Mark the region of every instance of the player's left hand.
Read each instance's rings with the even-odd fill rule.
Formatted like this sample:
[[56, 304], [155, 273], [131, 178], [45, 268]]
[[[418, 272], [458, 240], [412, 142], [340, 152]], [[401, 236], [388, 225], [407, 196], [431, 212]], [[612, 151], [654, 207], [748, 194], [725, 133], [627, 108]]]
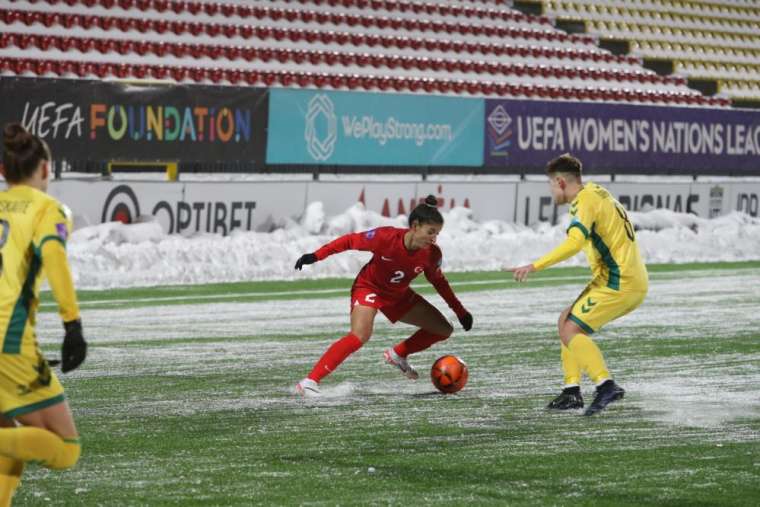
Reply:
[[61, 369], [64, 374], [79, 367], [86, 357], [87, 348], [87, 344], [83, 336], [81, 320], [78, 319], [64, 323], [65, 334], [62, 347], [61, 364]]
[[527, 280], [529, 274], [537, 270], [532, 263], [528, 265], [520, 266], [521, 267], [507, 268], [506, 271], [512, 272], [514, 280], [518, 282], [523, 282]]
[[460, 323], [465, 331], [469, 331], [472, 327], [473, 323], [473, 317], [471, 313], [467, 312], [466, 311], [463, 315], [459, 316], [458, 317]]

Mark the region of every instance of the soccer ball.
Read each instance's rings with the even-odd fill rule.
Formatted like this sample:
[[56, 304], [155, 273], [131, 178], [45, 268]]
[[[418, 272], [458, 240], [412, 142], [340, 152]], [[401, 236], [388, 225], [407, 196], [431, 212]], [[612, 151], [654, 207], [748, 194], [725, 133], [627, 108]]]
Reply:
[[466, 385], [468, 378], [468, 368], [465, 362], [458, 357], [453, 355], [445, 355], [436, 360], [431, 369], [431, 377], [433, 385], [441, 392], [449, 394], [458, 392]]

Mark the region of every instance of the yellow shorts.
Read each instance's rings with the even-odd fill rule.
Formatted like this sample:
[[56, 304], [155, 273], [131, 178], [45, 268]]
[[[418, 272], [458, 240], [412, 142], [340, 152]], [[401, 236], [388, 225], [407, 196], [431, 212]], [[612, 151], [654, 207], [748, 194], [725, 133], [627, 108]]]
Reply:
[[65, 400], [63, 387], [43, 356], [37, 347], [27, 347], [18, 354], [0, 353], [0, 412], [4, 417], [9, 419], [54, 405]]
[[568, 318], [574, 322], [587, 333], [592, 334], [606, 324], [636, 309], [643, 301], [648, 291], [622, 291], [614, 290], [604, 285], [596, 285], [592, 283], [587, 286], [574, 303]]

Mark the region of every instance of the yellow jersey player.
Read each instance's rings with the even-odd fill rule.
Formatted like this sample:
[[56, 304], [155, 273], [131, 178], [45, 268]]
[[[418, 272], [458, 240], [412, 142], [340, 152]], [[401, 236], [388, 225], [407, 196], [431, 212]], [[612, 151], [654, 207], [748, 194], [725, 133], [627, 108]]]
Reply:
[[581, 162], [567, 153], [549, 162], [546, 169], [553, 198], [557, 205], [570, 204], [571, 221], [567, 230], [567, 239], [558, 247], [532, 264], [510, 269], [518, 282], [526, 281], [529, 273], [543, 269], [567, 259], [584, 249], [594, 277], [574, 303], [561, 313], [558, 323], [558, 329], [561, 342], [561, 360], [564, 373], [564, 390], [547, 407], [551, 409], [576, 409], [584, 406], [580, 390], [581, 372], [586, 373], [596, 386], [595, 398], [584, 414], [593, 415], [624, 396], [624, 390], [614, 382], [606, 366], [602, 353], [590, 336], [605, 324], [630, 312], [642, 304], [648, 289], [648, 274], [640, 254], [633, 227], [624, 208], [601, 186], [592, 182], [583, 184]]
[[66, 256], [65, 244], [71, 228], [70, 212], [57, 201], [46, 194], [50, 172], [49, 163], [51, 158], [47, 145], [18, 124], [8, 124], [3, 130], [3, 173], [9, 188], [0, 193], [0, 486], [0, 506], [9, 506], [26, 462], [33, 461], [53, 469], [66, 469], [75, 465], [81, 453], [78, 433], [60, 382], [39, 350], [35, 333], [36, 312], [39, 302], [39, 287], [43, 271], [47, 277], [64, 323], [65, 335], [62, 348], [61, 366], [64, 373], [77, 368], [85, 359], [87, 346], [83, 337], [76, 295]]

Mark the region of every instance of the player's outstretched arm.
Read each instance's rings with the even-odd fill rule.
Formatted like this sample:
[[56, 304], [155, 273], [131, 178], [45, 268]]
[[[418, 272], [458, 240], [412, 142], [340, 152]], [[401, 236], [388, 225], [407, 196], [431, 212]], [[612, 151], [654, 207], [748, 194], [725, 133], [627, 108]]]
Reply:
[[455, 294], [448, 281], [442, 271], [438, 262], [436, 261], [425, 269], [424, 273], [426, 278], [433, 286], [441, 297], [445, 300], [449, 307], [453, 310], [464, 330], [468, 331], [472, 328], [473, 322], [473, 317], [471, 313], [466, 310]]
[[312, 264], [317, 262], [318, 260], [317, 256], [313, 253], [308, 253], [302, 255], [296, 262], [295, 269], [300, 271], [304, 265]]
[[389, 227], [383, 227], [359, 233], [350, 233], [342, 236], [324, 245], [312, 253], [302, 255], [296, 263], [295, 270], [301, 270], [303, 265], [310, 264], [323, 260], [331, 255], [349, 250], [374, 251], [375, 248], [382, 244], [389, 235], [393, 233], [393, 228]]
[[57, 301], [65, 332], [62, 348], [61, 365], [64, 374], [79, 367], [86, 358], [87, 344], [84, 340], [76, 295], [63, 243], [57, 239], [44, 242], [41, 249], [43, 266], [56, 302]]
[[584, 245], [585, 235], [579, 228], [573, 227], [568, 230], [568, 235], [564, 242], [547, 254], [533, 263], [519, 267], [505, 268], [505, 270], [513, 273], [514, 280], [521, 282], [526, 281], [530, 273], [544, 269], [563, 261], [579, 253]]

